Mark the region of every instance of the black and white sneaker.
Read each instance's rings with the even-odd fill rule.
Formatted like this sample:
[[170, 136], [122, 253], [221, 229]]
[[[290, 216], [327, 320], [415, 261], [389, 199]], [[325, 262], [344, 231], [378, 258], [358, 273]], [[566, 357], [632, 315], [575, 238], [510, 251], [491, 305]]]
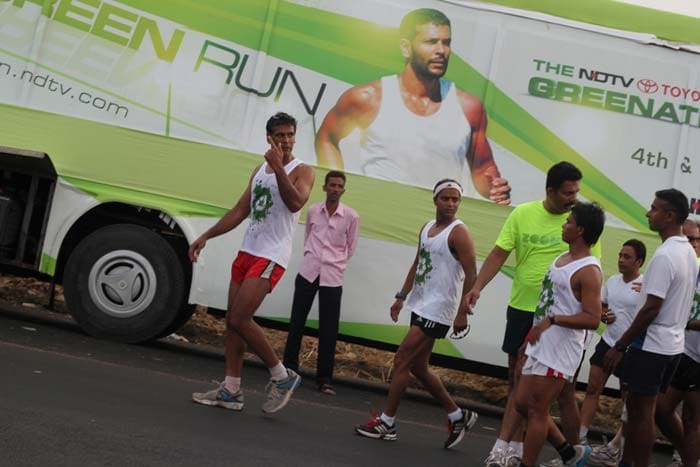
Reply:
[[383, 422], [380, 417], [376, 417], [365, 424], [356, 426], [354, 431], [359, 435], [375, 439], [380, 439], [389, 441], [393, 441], [397, 439], [397, 435], [395, 425], [390, 426]]
[[462, 418], [455, 422], [450, 422], [448, 419], [448, 430], [449, 434], [447, 439], [444, 444], [444, 449], [450, 449], [459, 443], [463, 438], [465, 433], [473, 427], [478, 418], [478, 414], [470, 410], [462, 409]]

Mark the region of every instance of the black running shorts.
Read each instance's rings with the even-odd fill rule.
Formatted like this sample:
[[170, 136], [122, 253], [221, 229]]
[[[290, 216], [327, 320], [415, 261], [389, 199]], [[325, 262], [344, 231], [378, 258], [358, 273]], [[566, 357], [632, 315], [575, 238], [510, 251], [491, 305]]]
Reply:
[[411, 314], [411, 326], [417, 326], [428, 336], [437, 339], [445, 338], [450, 328], [451, 327], [425, 318], [420, 316], [413, 312]]
[[524, 342], [526, 336], [533, 325], [534, 313], [514, 308], [509, 306], [507, 309], [507, 323], [502, 348], [503, 351], [508, 354], [516, 354]]

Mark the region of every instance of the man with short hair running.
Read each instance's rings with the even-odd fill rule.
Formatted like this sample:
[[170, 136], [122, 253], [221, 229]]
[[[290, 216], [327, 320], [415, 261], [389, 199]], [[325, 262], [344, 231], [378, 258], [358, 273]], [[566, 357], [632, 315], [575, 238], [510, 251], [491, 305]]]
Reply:
[[[496, 275], [514, 250], [516, 257], [515, 273], [507, 309], [507, 317], [502, 349], [508, 356], [509, 396], [498, 438], [485, 462], [488, 467], [509, 466], [518, 465], [522, 452], [522, 422], [514, 407], [514, 396], [519, 376], [519, 367], [524, 359], [521, 350], [526, 336], [532, 325], [538, 298], [538, 291], [545, 273], [555, 258], [567, 250], [567, 244], [561, 239], [561, 226], [565, 221], [571, 208], [575, 205], [582, 177], [581, 171], [571, 163], [563, 161], [551, 166], [546, 175], [546, 199], [520, 204], [510, 213], [497, 238], [494, 247], [482, 265], [472, 290], [467, 295], [471, 308], [475, 306], [482, 291]], [[578, 436], [579, 423], [573, 385], [567, 385], [560, 397], [559, 403], [562, 414], [562, 422], [567, 439]], [[593, 249], [593, 255], [600, 258], [600, 245], [596, 244]], [[575, 439], [570, 439], [571, 444], [577, 444]]]
[[[655, 412], [655, 420], [657, 425], [666, 438], [675, 446], [674, 461], [671, 466], [678, 467], [682, 465], [697, 466], [700, 455], [700, 274], [696, 283], [696, 288], [689, 318], [685, 332], [685, 341], [683, 354], [666, 393], [660, 395], [657, 400]], [[682, 228], [682, 232], [688, 239], [691, 245], [700, 243], [700, 226], [692, 220], [686, 220]], [[697, 261], [700, 266], [700, 250], [696, 249]], [[682, 410], [679, 417], [678, 408], [682, 401]]]
[[253, 316], [267, 294], [272, 291], [286, 269], [291, 253], [294, 231], [298, 223], [300, 211], [308, 199], [314, 180], [314, 170], [293, 156], [292, 151], [295, 141], [296, 121], [292, 116], [279, 112], [268, 120], [266, 130], [270, 148], [264, 155], [265, 161], [254, 170], [249, 184], [234, 207], [213, 226], [192, 243], [189, 252], [190, 261], [195, 262], [208, 240], [236, 228], [247, 216], [251, 218], [240, 250], [232, 265], [226, 320], [225, 354], [226, 360], [225, 380], [217, 389], [201, 393], [192, 393], [193, 402], [235, 410], [243, 410], [244, 401], [241, 385], [243, 358], [247, 346], [261, 359], [270, 372], [271, 380], [266, 389], [266, 399], [261, 410], [266, 413], [274, 413], [283, 408], [302, 380], [297, 373], [284, 367], [261, 329], [253, 320]]
[[659, 233], [663, 243], [655, 252], [646, 270], [641, 292], [643, 303], [631, 325], [604, 357], [604, 365], [610, 371], [624, 358], [623, 382], [628, 386], [626, 405], [628, 416], [623, 453], [619, 466], [647, 467], [655, 438], [654, 427], [654, 410], [658, 394], [666, 391], [684, 350], [684, 334], [690, 311], [698, 273], [698, 267], [695, 252], [680, 230], [689, 213], [688, 198], [675, 188], [656, 191], [654, 200], [647, 214], [650, 229]]
[[443, 446], [448, 449], [460, 442], [464, 435], [475, 423], [478, 417], [475, 412], [459, 408], [450, 396], [440, 378], [430, 370], [428, 362], [436, 339], [445, 338], [451, 325], [455, 334], [467, 329], [467, 306], [464, 295], [472, 286], [476, 273], [475, 251], [471, 236], [463, 222], [455, 217], [463, 194], [461, 185], [454, 180], [446, 179], [438, 182], [433, 191], [436, 218], [423, 226], [420, 232], [418, 251], [401, 290], [396, 295], [390, 312], [392, 321], [396, 322], [410, 291], [410, 296], [404, 305], [411, 313], [410, 327], [395, 356], [387, 403], [382, 414], [365, 424], [354, 427], [356, 433], [365, 437], [388, 440], [397, 440], [397, 435], [394, 420], [401, 399], [413, 374], [443, 406], [448, 416], [449, 435]]
[[544, 277], [535, 315], [535, 325], [529, 333], [525, 352], [527, 356], [517, 390], [515, 406], [519, 413], [527, 422], [521, 466], [531, 467], [535, 465], [539, 452], [547, 439], [556, 447], [565, 465], [584, 466], [590, 451], [590, 447], [579, 445], [573, 446], [567, 442], [553, 423], [549, 413], [550, 406], [567, 383], [573, 383], [575, 374], [583, 356], [588, 331], [598, 327], [602, 315], [601, 298], [602, 273], [599, 260], [591, 254], [591, 246], [597, 242], [604, 228], [605, 216], [601, 208], [595, 204], [578, 203], [572, 209], [562, 229], [562, 238], [569, 246], [568, 252], [559, 256], [552, 264]]

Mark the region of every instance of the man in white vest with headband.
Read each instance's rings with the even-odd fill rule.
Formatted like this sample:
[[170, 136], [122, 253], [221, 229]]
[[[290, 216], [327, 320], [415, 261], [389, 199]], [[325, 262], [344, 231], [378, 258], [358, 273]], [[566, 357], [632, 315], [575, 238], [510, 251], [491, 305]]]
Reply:
[[561, 456], [563, 464], [584, 467], [591, 448], [579, 444], [574, 446], [567, 442], [549, 415], [549, 408], [567, 383], [572, 383], [583, 356], [588, 332], [593, 332], [599, 325], [602, 314], [601, 294], [602, 276], [600, 262], [591, 252], [591, 247], [596, 244], [604, 228], [605, 218], [603, 210], [594, 203], [577, 203], [571, 210], [562, 228], [562, 240], [568, 244], [568, 250], [555, 259], [544, 276], [535, 313], [535, 324], [528, 334], [526, 352], [527, 356], [516, 391], [515, 408], [527, 423], [523, 452], [520, 466], [534, 467], [545, 440], [549, 440]]
[[213, 226], [192, 243], [188, 254], [194, 263], [208, 240], [234, 229], [247, 217], [250, 221], [238, 254], [232, 265], [226, 320], [225, 354], [226, 360], [225, 378], [218, 388], [205, 392], [192, 394], [193, 401], [204, 405], [221, 407], [239, 411], [243, 409], [244, 401], [241, 385], [243, 357], [247, 347], [259, 357], [269, 370], [271, 380], [266, 389], [266, 400], [262, 407], [264, 413], [274, 413], [283, 408], [302, 380], [297, 373], [284, 367], [261, 329], [253, 320], [253, 316], [267, 294], [272, 291], [287, 267], [291, 254], [293, 236], [299, 219], [300, 211], [308, 199], [314, 182], [314, 170], [293, 156], [292, 151], [295, 141], [296, 121], [292, 116], [280, 112], [271, 117], [266, 124], [267, 138], [270, 148], [264, 155], [265, 161], [254, 170], [250, 182], [234, 207]]
[[463, 194], [461, 185], [454, 180], [446, 179], [438, 182], [433, 191], [436, 217], [421, 228], [417, 253], [401, 289], [395, 296], [395, 300], [390, 310], [391, 319], [396, 322], [404, 305], [410, 313], [410, 328], [395, 355], [388, 400], [382, 414], [366, 423], [355, 427], [356, 433], [366, 437], [391, 441], [396, 440], [397, 436], [394, 420], [401, 399], [413, 374], [441, 404], [448, 414], [449, 433], [443, 447], [448, 449], [460, 442], [464, 435], [475, 423], [478, 417], [476, 413], [458, 407], [448, 393], [441, 380], [429, 369], [429, 359], [436, 339], [445, 338], [451, 325], [455, 334], [467, 330], [467, 305], [463, 295], [472, 287], [476, 274], [476, 265], [474, 245], [470, 234], [463, 222], [455, 217]]

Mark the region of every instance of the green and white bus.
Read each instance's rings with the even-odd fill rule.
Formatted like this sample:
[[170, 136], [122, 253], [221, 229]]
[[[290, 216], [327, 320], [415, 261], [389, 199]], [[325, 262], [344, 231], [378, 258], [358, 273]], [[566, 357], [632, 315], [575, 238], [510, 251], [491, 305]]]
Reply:
[[[299, 119], [295, 155], [323, 171], [316, 150], [316, 139], [325, 117], [349, 88], [399, 73], [404, 66], [398, 27], [404, 14], [421, 7], [440, 10], [451, 20], [452, 42], [446, 80], [483, 101], [488, 118], [487, 138], [501, 174], [512, 185], [512, 206], [495, 205], [470, 186], [468, 168], [445, 175], [464, 180], [466, 191], [459, 213], [474, 236], [479, 260], [488, 254], [503, 222], [514, 205], [544, 196], [544, 173], [555, 162], [568, 159], [584, 171], [582, 195], [603, 205], [609, 216], [602, 246], [605, 275], [615, 274], [618, 246], [629, 237], [642, 237], [652, 248], [659, 243], [646, 227], [645, 212], [655, 189], [673, 186], [688, 194], [694, 216], [700, 212], [700, 97], [700, 20], [605, 0], [537, 1], [335, 0], [0, 0], [0, 263], [43, 273], [63, 284], [68, 308], [87, 333], [127, 342], [141, 342], [171, 333], [190, 317], [195, 304], [225, 309], [230, 266], [246, 225], [210, 242], [195, 266], [187, 260], [187, 245], [235, 203], [266, 148], [264, 122], [276, 111], [286, 111]], [[406, 332], [407, 316], [398, 326], [390, 322], [388, 308], [414, 256], [418, 228], [435, 214], [429, 186], [419, 179], [394, 180], [385, 172], [368, 170], [362, 155], [363, 131], [353, 131], [337, 143], [349, 176], [344, 200], [361, 214], [361, 240], [347, 270], [340, 334], [380, 345], [396, 345]], [[493, 367], [506, 365], [500, 347], [512, 269], [507, 265], [483, 294], [467, 340], [439, 342], [436, 354]], [[299, 228], [289, 272], [258, 314], [282, 322], [289, 316], [294, 274], [301, 257], [303, 230]], [[426, 155], [420, 169], [431, 175], [432, 163]], [[310, 202], [323, 199], [318, 181]]]

